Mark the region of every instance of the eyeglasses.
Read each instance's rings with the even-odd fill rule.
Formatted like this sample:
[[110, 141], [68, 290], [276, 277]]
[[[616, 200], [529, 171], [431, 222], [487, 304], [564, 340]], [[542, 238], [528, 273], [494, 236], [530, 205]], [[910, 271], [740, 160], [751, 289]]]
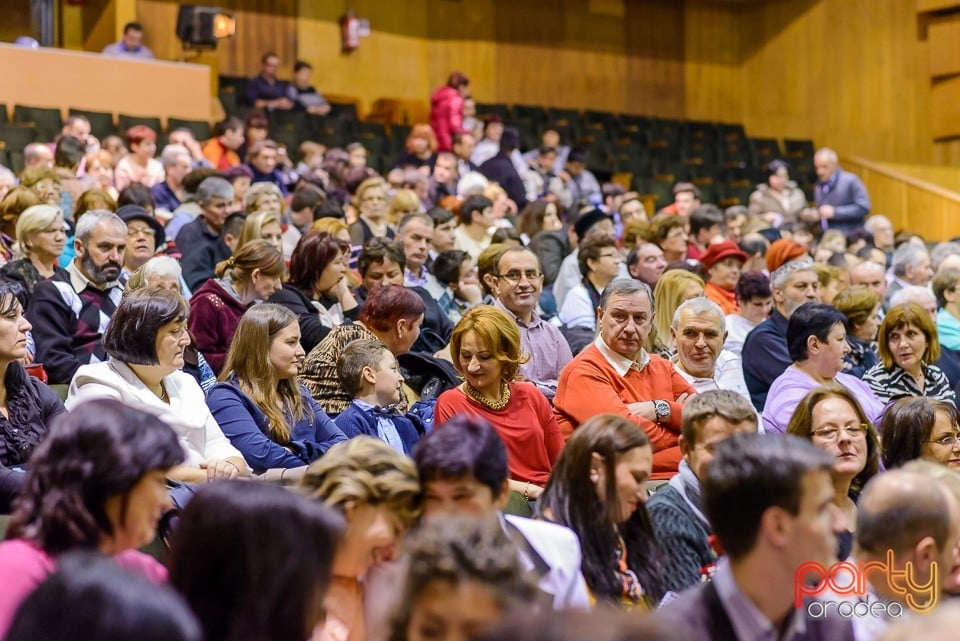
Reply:
[[925, 441], [928, 443], [934, 443], [941, 446], [946, 447], [954, 447], [960, 439], [960, 434], [953, 434], [949, 435], [945, 435], [939, 439], [931, 441]]
[[517, 270], [512, 270], [504, 274], [495, 274], [496, 277], [505, 279], [508, 282], [514, 285], [519, 284], [524, 277], [531, 282], [535, 282], [543, 277], [543, 273], [537, 270], [527, 270], [523, 271]]
[[812, 435], [825, 441], [833, 441], [837, 440], [841, 431], [845, 432], [851, 439], [857, 438], [863, 436], [868, 432], [869, 428], [868, 424], [861, 424], [852, 426], [838, 427], [829, 426], [812, 431]]
[[129, 228], [128, 226], [127, 235], [128, 237], [132, 237], [138, 234], [142, 234], [151, 237], [155, 236], [156, 234], [155, 230], [149, 227], [145, 228]]

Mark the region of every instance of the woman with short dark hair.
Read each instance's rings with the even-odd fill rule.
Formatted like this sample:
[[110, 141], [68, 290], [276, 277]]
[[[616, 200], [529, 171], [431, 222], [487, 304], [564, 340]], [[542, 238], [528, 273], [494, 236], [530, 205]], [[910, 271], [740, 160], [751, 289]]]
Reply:
[[767, 432], [785, 433], [791, 416], [804, 397], [814, 388], [836, 382], [851, 392], [873, 425], [878, 425], [885, 406], [864, 382], [853, 376], [843, 373], [844, 359], [850, 350], [846, 340], [845, 316], [829, 305], [811, 302], [803, 304], [794, 311], [788, 322], [786, 335], [788, 350], [793, 363], [771, 385], [762, 414], [763, 425]]
[[4, 542], [0, 546], [0, 574], [5, 578], [0, 593], [0, 636], [5, 633], [19, 604], [55, 568], [57, 556], [72, 550], [88, 550], [110, 555], [122, 566], [142, 574], [156, 582], [164, 581], [168, 573], [157, 561], [136, 550], [153, 541], [160, 516], [171, 507], [165, 476], [184, 459], [175, 434], [157, 417], [112, 400], [99, 400], [85, 403], [60, 419], [34, 453], [26, 482], [17, 504]]
[[157, 288], [144, 288], [127, 295], [120, 303], [103, 338], [103, 345], [111, 360], [80, 367], [73, 379], [65, 405], [71, 410], [90, 398], [111, 398], [140, 407], [158, 416], [170, 426], [179, 438], [186, 457], [185, 463], [170, 471], [170, 476], [180, 481], [193, 483], [247, 474], [247, 467], [242, 456], [228, 441], [206, 406], [203, 391], [193, 377], [182, 371], [184, 349], [190, 341], [186, 328], [188, 311], [186, 303], [178, 293]]
[[334, 327], [343, 323], [345, 319], [355, 319], [359, 312], [358, 302], [349, 288], [346, 277], [347, 268], [342, 257], [350, 255], [350, 245], [327, 232], [309, 231], [301, 238], [292, 254], [286, 283], [269, 298], [270, 302], [284, 306], [296, 314], [301, 328], [301, 343], [305, 352], [310, 352]]
[[173, 542], [170, 563], [170, 581], [184, 596], [200, 620], [204, 641], [304, 641], [323, 620], [324, 612], [320, 604], [330, 581], [334, 555], [341, 546], [343, 519], [333, 510], [294, 492], [269, 484], [253, 484], [230, 481], [202, 487], [181, 514]]

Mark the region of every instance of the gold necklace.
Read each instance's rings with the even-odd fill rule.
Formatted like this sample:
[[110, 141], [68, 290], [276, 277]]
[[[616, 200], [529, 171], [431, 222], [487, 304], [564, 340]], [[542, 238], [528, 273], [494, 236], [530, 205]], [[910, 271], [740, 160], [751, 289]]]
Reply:
[[494, 411], [500, 411], [510, 402], [510, 389], [507, 381], [501, 381], [500, 388], [500, 398], [496, 401], [490, 401], [478, 390], [472, 386], [468, 381], [464, 385], [467, 396], [484, 406]]

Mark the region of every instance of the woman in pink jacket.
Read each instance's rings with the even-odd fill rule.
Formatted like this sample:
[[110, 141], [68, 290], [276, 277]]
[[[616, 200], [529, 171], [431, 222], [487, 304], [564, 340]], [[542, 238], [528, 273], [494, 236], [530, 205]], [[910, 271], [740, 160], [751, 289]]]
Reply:
[[446, 84], [436, 90], [431, 98], [431, 109], [429, 122], [436, 135], [438, 143], [438, 151], [451, 151], [453, 135], [464, 130], [463, 125], [463, 107], [464, 97], [468, 94], [469, 80], [466, 76], [459, 72], [452, 72]]

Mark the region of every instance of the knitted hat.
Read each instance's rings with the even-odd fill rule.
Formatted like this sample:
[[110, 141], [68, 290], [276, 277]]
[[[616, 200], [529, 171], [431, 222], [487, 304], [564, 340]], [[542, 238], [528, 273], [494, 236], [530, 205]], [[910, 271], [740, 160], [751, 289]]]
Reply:
[[808, 254], [807, 249], [792, 240], [785, 239], [781, 239], [772, 243], [767, 252], [765, 257], [767, 269], [771, 273], [784, 264], [790, 261], [801, 257]]

